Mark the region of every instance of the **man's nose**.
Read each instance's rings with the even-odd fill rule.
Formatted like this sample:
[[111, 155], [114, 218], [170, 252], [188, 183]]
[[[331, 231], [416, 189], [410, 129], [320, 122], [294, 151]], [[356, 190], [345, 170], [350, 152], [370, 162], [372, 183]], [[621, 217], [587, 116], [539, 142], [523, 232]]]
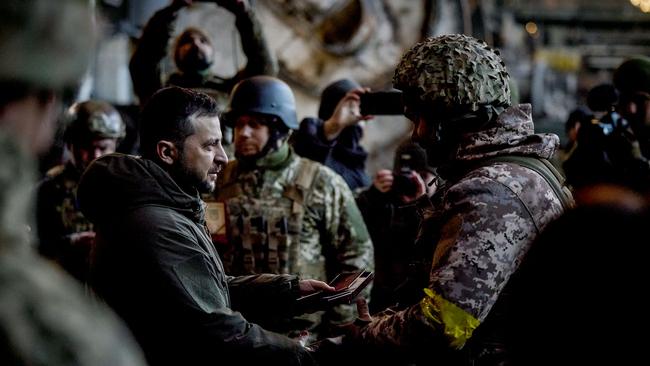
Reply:
[[222, 145], [219, 145], [213, 161], [218, 165], [222, 167], [225, 166], [228, 162], [228, 158], [226, 153]]
[[252, 128], [246, 124], [244, 124], [244, 125], [238, 128], [238, 134], [241, 136], [250, 137], [252, 132]]

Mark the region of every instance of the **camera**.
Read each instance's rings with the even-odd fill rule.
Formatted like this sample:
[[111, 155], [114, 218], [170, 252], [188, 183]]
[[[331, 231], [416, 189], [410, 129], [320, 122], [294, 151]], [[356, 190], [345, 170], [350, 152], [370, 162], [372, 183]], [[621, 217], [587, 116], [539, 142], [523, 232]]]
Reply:
[[416, 195], [417, 193], [418, 186], [412, 174], [413, 170], [407, 167], [403, 167], [394, 172], [393, 181], [393, 185], [392, 189], [393, 191], [405, 196], [412, 197]]
[[600, 129], [603, 135], [607, 136], [612, 134], [614, 131], [627, 128], [627, 122], [621, 115], [613, 111], [606, 114], [599, 120], [596, 123]]

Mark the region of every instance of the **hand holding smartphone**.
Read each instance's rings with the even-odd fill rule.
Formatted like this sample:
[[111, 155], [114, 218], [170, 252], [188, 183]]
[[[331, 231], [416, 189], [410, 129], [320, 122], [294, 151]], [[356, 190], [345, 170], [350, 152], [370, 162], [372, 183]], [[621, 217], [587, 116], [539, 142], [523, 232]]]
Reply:
[[397, 90], [389, 90], [387, 91], [383, 91], [367, 92], [360, 95], [360, 113], [365, 116], [366, 115], [403, 115], [403, 111], [402, 92]]

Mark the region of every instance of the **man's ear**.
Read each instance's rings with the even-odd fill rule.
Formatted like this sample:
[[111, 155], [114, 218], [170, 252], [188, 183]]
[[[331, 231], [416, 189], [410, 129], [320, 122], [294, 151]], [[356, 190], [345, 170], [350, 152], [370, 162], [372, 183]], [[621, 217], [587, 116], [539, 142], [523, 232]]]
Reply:
[[178, 149], [174, 143], [166, 140], [162, 140], [157, 143], [156, 148], [156, 152], [159, 159], [163, 162], [167, 164], [171, 165], [179, 158], [179, 153]]

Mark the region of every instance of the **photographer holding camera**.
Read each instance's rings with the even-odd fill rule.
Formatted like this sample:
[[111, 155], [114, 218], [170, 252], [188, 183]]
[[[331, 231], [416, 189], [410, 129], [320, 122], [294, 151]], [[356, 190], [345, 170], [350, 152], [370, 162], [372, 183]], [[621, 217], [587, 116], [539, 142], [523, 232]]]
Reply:
[[588, 105], [594, 114], [586, 118], [579, 129], [577, 137], [577, 146], [563, 165], [567, 178], [567, 182], [576, 190], [597, 184], [613, 184], [626, 186], [639, 191], [646, 191], [650, 185], [650, 166], [647, 159], [642, 154], [638, 139], [627, 121], [616, 110], [619, 100], [619, 94], [612, 84], [602, 84], [590, 89], [587, 98]]
[[430, 255], [416, 255], [415, 241], [422, 215], [418, 209], [418, 199], [424, 196], [431, 197], [438, 187], [438, 179], [433, 168], [428, 165], [425, 150], [415, 143], [409, 141], [400, 145], [396, 152], [393, 170], [383, 169], [378, 171], [373, 181], [373, 185], [359, 194], [357, 202], [371, 236], [375, 250], [375, 276], [370, 305], [371, 313], [383, 310], [399, 301], [398, 288], [405, 283], [410, 272], [409, 268], [414, 257], [430, 258]]

